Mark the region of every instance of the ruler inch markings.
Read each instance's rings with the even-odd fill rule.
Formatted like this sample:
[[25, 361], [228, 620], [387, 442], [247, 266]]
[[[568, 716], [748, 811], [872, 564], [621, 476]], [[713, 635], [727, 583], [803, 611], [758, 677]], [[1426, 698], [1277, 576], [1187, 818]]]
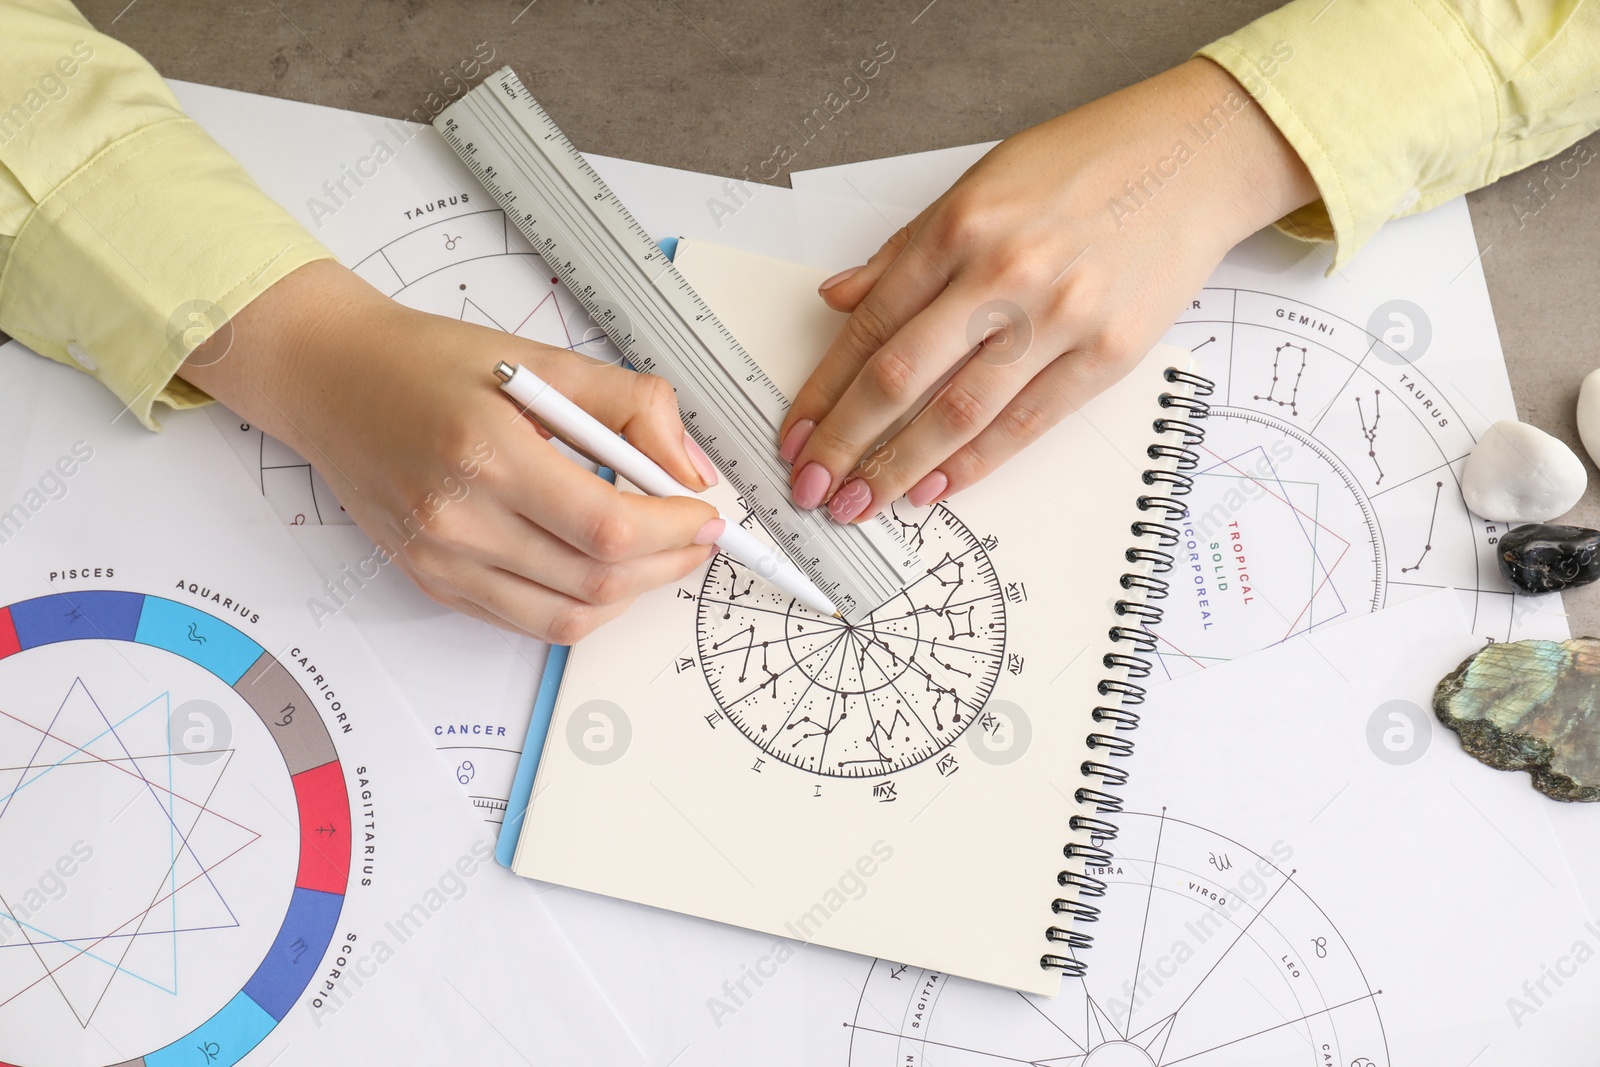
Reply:
[[519, 231], [636, 369], [660, 375], [675, 388], [686, 428], [771, 538], [848, 616], [876, 610], [923, 572], [920, 557], [883, 514], [866, 523], [841, 527], [817, 511], [800, 511], [789, 496], [787, 471], [776, 451], [776, 435], [789, 404], [782, 391], [693, 288], [507, 66], [441, 112], [433, 124]]

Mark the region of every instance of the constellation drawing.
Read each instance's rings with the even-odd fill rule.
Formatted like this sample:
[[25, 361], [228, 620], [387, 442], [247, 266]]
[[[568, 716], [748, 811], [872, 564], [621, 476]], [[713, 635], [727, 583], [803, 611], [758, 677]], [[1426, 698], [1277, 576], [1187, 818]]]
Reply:
[[1375, 484], [1381, 484], [1383, 480], [1383, 470], [1377, 459], [1375, 449], [1377, 433], [1381, 416], [1380, 404], [1381, 398], [1381, 390], [1373, 389], [1373, 399], [1372, 424], [1368, 427], [1361, 403], [1361, 399], [1359, 395], [1354, 398], [1363, 435], [1368, 445], [1367, 453], [1377, 471], [1377, 479]]
[[[1298, 416], [1298, 398], [1300, 385], [1306, 366], [1308, 352], [1306, 346], [1285, 342], [1278, 345], [1274, 352], [1272, 365], [1271, 380], [1267, 394], [1254, 396], [1253, 399], [1289, 408], [1291, 415]], [[1280, 382], [1280, 362], [1286, 349], [1299, 352], [1299, 362], [1294, 374], [1294, 379], [1287, 399], [1278, 399], [1275, 394]]]
[[1407, 573], [1419, 570], [1427, 556], [1432, 550], [1432, 544], [1443, 487], [1443, 480], [1435, 482], [1436, 488], [1427, 536], [1422, 551], [1419, 555], [1415, 564], [1401, 568], [1401, 573]]
[[1333, 920], [1304, 890], [1281, 853], [1261, 854], [1206, 827], [1160, 813], [1123, 813], [1111, 863], [1090, 870], [1106, 887], [1085, 978], [1065, 980], [1058, 998], [1034, 996], [881, 960], [872, 962], [847, 1028], [849, 1033], [848, 1067], [927, 1067], [931, 1065], [1060, 1064], [1075, 1067], [1275, 1067], [1328, 1064], [1391, 1067], [1388, 1044], [1379, 1007], [1383, 990], [1373, 988]]
[[985, 547], [951, 511], [942, 505], [915, 517], [890, 509], [927, 560], [936, 560], [900, 593], [859, 618], [846, 621], [821, 616], [751, 576], [743, 565], [719, 555], [708, 569], [698, 598], [696, 636], [701, 668], [717, 705], [739, 731], [770, 756], [808, 772], [835, 777], [881, 776], [916, 765], [944, 750], [978, 719], [1004, 663], [1006, 608], [1001, 586]]

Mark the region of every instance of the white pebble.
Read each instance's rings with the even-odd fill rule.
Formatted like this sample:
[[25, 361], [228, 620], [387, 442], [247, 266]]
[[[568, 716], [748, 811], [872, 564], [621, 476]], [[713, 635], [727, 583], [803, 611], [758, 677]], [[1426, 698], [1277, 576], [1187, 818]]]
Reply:
[[1600, 465], [1600, 369], [1588, 374], [1582, 383], [1577, 405], [1577, 422], [1580, 438], [1585, 448], [1596, 463]]
[[1469, 509], [1483, 518], [1498, 522], [1547, 522], [1565, 513], [1579, 501], [1587, 486], [1587, 476], [1582, 461], [1569, 447], [1554, 437], [1530, 425], [1512, 420], [1503, 420], [1492, 425], [1479, 440], [1465, 463], [1461, 481], [1462, 494]]

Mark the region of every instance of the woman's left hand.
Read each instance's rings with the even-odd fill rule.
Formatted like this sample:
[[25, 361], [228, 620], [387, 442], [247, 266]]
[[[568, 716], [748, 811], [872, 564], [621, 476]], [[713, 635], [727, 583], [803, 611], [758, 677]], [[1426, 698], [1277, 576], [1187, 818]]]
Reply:
[[823, 299], [851, 316], [796, 398], [780, 430], [780, 454], [792, 464], [791, 495], [803, 509], [826, 503], [835, 522], [859, 522], [904, 493], [913, 505], [924, 506], [973, 484], [1129, 370], [1150, 348], [1235, 242], [1317, 196], [1308, 171], [1270, 120], [1230, 75], [1207, 59], [1196, 60], [1016, 135], [997, 146], [863, 266], [825, 283]]

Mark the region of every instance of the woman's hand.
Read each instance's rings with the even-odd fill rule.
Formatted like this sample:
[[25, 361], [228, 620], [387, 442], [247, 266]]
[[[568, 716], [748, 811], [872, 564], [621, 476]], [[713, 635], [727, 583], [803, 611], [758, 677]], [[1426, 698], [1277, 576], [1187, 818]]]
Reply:
[[921, 507], [975, 483], [1128, 370], [1153, 346], [1233, 244], [1318, 195], [1309, 173], [1271, 121], [1229, 74], [1207, 60], [1197, 59], [1007, 139], [971, 168], [951, 189], [885, 244], [865, 265], [830, 279], [821, 290], [828, 305], [852, 314], [796, 398], [780, 431], [780, 453], [792, 464], [791, 491], [799, 507], [827, 505], [838, 523], [859, 522], [902, 494]]
[[697, 490], [717, 481], [714, 467], [684, 433], [673, 391], [665, 382], [482, 327], [409, 309], [389, 300], [337, 263], [322, 260], [289, 274], [236, 316], [230, 329], [193, 351], [180, 374], [296, 450], [316, 467], [363, 530], [432, 598], [509, 629], [565, 645], [577, 641], [648, 589], [680, 579], [711, 557], [723, 523], [709, 504], [688, 498], [657, 499], [620, 491], [564, 457], [497, 387], [492, 371], [498, 361], [525, 365], [656, 460], [678, 480]]

